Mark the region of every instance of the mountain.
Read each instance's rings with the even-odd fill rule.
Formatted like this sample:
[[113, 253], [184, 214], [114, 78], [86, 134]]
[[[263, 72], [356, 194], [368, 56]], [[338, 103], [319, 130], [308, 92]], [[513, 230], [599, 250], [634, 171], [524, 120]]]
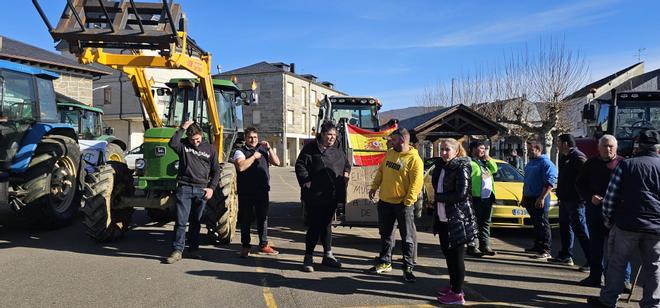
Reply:
[[410, 107], [385, 111], [379, 113], [379, 119], [381, 123], [385, 123], [390, 119], [396, 119], [401, 120], [412, 117], [432, 111], [437, 109], [441, 107], [424, 107], [416, 106], [414, 107]]

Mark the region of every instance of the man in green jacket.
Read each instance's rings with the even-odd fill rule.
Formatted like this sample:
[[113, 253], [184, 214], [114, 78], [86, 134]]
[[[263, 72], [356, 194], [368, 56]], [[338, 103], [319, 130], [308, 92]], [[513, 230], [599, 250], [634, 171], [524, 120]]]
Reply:
[[490, 248], [490, 227], [492, 212], [492, 205], [495, 199], [494, 194], [494, 183], [493, 176], [497, 171], [497, 165], [494, 160], [490, 158], [486, 150], [484, 143], [480, 141], [475, 141], [470, 144], [471, 166], [472, 204], [476, 219], [478, 230], [478, 235], [479, 249], [477, 249], [477, 239], [468, 244], [467, 253], [469, 255], [479, 257], [483, 255], [494, 256], [496, 253]]

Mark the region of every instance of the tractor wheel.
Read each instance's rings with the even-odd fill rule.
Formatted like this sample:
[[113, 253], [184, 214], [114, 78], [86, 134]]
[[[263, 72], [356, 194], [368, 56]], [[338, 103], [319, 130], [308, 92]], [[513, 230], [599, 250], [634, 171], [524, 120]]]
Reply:
[[81, 156], [79, 147], [75, 140], [68, 137], [51, 135], [43, 139], [39, 144], [24, 176], [25, 182], [18, 185], [27, 192], [20, 201], [25, 205], [18, 213], [32, 225], [47, 228], [55, 228], [71, 224], [80, 205], [81, 192], [78, 187], [81, 163]]
[[147, 208], [147, 213], [151, 221], [159, 223], [167, 223], [176, 220], [176, 207], [168, 207], [164, 209], [156, 208]]
[[108, 161], [113, 161], [122, 163], [126, 163], [125, 158], [124, 152], [122, 150], [120, 146], [114, 143], [108, 143], [106, 148]]
[[86, 201], [82, 211], [84, 215], [84, 219], [83, 223], [87, 230], [87, 234], [93, 239], [98, 242], [108, 242], [120, 239], [128, 229], [134, 210], [133, 208], [114, 208], [124, 195], [131, 195], [133, 188], [131, 178], [130, 171], [125, 164], [113, 161], [111, 161], [106, 165], [99, 166], [98, 171], [88, 175], [85, 180], [85, 195]]
[[236, 186], [236, 170], [233, 164], [225, 162], [222, 166], [222, 172], [219, 184], [214, 193], [212, 198], [207, 203], [205, 217], [205, 221], [208, 231], [208, 235], [211, 242], [217, 244], [229, 244], [236, 229], [238, 206], [238, 198]]

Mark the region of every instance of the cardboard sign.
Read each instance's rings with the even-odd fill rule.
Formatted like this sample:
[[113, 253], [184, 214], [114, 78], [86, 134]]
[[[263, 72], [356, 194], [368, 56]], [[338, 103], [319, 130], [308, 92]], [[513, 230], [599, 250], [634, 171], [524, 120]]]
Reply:
[[357, 166], [353, 166], [347, 190], [347, 202], [345, 208], [345, 223], [366, 224], [377, 224], [378, 220], [377, 205], [377, 198], [373, 201], [369, 200], [368, 194], [374, 177], [379, 166], [367, 166], [361, 167]]

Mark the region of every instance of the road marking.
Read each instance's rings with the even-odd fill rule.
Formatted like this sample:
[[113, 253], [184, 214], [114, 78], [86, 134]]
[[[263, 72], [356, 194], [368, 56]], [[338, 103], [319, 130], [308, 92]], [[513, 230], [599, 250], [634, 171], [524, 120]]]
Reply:
[[[277, 308], [277, 305], [274, 297], [269, 287], [265, 276], [261, 278], [262, 292], [265, 302], [267, 308]], [[260, 273], [265, 273], [265, 271], [261, 266], [261, 261], [258, 259], [256, 259], [257, 266], [255, 268], [255, 272]]]

